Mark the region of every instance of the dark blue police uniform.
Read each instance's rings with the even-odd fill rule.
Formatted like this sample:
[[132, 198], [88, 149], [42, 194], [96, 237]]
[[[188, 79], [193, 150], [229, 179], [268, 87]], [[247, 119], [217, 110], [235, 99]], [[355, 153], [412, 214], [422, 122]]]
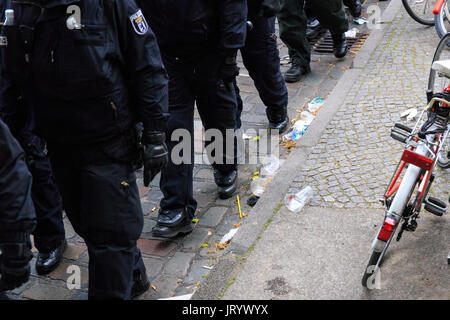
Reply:
[[84, 238], [89, 251], [89, 299], [128, 299], [146, 290], [148, 283], [140, 252], [136, 245], [144, 224], [135, 173], [139, 155], [134, 127], [137, 121], [142, 122], [148, 141], [158, 141], [151, 136], [165, 131], [167, 114], [167, 75], [163, 66], [155, 38], [140, 10], [134, 1], [109, 0], [19, 0], [12, 3], [15, 15], [15, 25], [3, 27], [2, 36], [7, 39], [7, 46], [1, 46], [3, 82], [0, 98], [4, 105], [13, 110], [19, 94], [35, 112], [36, 132], [46, 140], [57, 184], [62, 196], [64, 208], [76, 232]]
[[[248, 19], [253, 25], [252, 29], [248, 31], [245, 46], [240, 50], [244, 64], [253, 80], [261, 99], [266, 107], [266, 111], [270, 125], [274, 126], [286, 120], [287, 115], [288, 95], [287, 89], [282, 75], [280, 69], [280, 61], [275, 28], [275, 16], [269, 17], [264, 16], [260, 0], [248, 1]], [[240, 96], [238, 87], [236, 86], [238, 94], [238, 103], [237, 128], [241, 128], [241, 121], [240, 117], [243, 107], [243, 103]]]
[[[180, 141], [171, 141], [172, 134], [178, 129], [183, 129], [189, 133], [190, 150], [179, 153], [190, 160], [175, 164], [172, 160], [162, 172], [160, 186], [165, 198], [161, 200], [157, 227], [153, 229], [153, 236], [173, 237], [180, 233], [189, 233], [192, 229], [191, 221], [196, 211], [197, 203], [193, 196], [194, 138], [194, 105], [196, 105], [205, 130], [216, 129], [224, 138], [224, 154], [220, 161], [212, 162], [220, 197], [222, 189], [224, 197], [229, 197], [232, 191], [226, 188], [231, 184], [235, 184], [237, 173], [237, 158], [235, 150], [226, 152], [226, 131], [235, 129], [236, 112], [237, 108], [235, 91], [231, 82], [223, 79], [220, 74], [227, 58], [235, 58], [237, 50], [243, 46], [245, 42], [247, 6], [245, 0], [224, 0], [216, 1], [194, 0], [142, 0], [138, 2], [143, 9], [151, 27], [155, 33], [162, 53], [163, 61], [169, 76], [169, 114], [167, 142], [170, 153]], [[208, 149], [209, 142], [205, 142]]]

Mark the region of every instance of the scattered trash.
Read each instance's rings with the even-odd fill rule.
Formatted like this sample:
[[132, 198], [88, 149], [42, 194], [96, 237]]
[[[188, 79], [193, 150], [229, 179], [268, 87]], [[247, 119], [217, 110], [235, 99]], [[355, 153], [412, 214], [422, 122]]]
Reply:
[[151, 287], [154, 291], [157, 291], [157, 287], [156, 286], [152, 284]]
[[346, 38], [356, 38], [356, 36], [359, 31], [357, 28], [354, 28], [346, 32], [345, 33]]
[[308, 111], [312, 113], [313, 115], [317, 115], [316, 114], [322, 106], [323, 105], [325, 101], [320, 97], [316, 97], [318, 98], [314, 98], [309, 104], [308, 102]]
[[308, 201], [313, 194], [313, 191], [311, 187], [307, 186], [295, 194], [287, 194], [285, 198], [285, 202], [286, 206], [290, 211], [297, 212], [301, 211], [304, 206]]
[[199, 221], [199, 219], [197, 218], [195, 218], [193, 219], [192, 220], [193, 223], [198, 223]]
[[364, 18], [355, 18], [354, 20], [353, 18], [353, 23], [358, 25], [362, 25], [367, 23], [367, 20]]
[[204, 248], [208, 247], [208, 245], [209, 244], [205, 243], [204, 244], [203, 243], [201, 247]]
[[213, 266], [209, 266], [203, 265], [205, 266], [201, 266], [205, 269], [212, 270], [213, 268]]
[[253, 194], [247, 199], [247, 204], [252, 207], [255, 205], [260, 198], [260, 197]]
[[403, 112], [400, 116], [401, 118], [406, 117], [407, 117], [407, 121], [412, 121], [417, 116], [418, 112], [419, 111], [415, 108], [411, 108]]
[[223, 236], [219, 243], [219, 244], [223, 245], [230, 242], [233, 237], [237, 232], [240, 229], [238, 228], [232, 228], [228, 233]]

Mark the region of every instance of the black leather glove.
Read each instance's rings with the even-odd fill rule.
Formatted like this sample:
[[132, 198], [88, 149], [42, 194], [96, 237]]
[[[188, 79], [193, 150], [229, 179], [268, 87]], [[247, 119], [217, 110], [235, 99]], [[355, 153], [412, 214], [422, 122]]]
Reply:
[[261, 6], [262, 8], [262, 12], [263, 16], [267, 18], [275, 16], [281, 9], [280, 0], [263, 0]]
[[165, 133], [161, 132], [151, 132], [149, 133], [144, 133], [143, 138], [143, 152], [142, 156], [144, 167], [144, 185], [147, 187], [157, 174], [167, 165], [168, 161], [168, 150], [165, 141]]
[[236, 59], [236, 55], [235, 54], [233, 55], [229, 55], [225, 56], [222, 64], [219, 70], [219, 78], [222, 79], [225, 84], [228, 84], [234, 82], [236, 77], [239, 75], [239, 68], [237, 65]]
[[0, 292], [14, 289], [22, 285], [28, 281], [30, 274], [30, 269], [29, 262], [32, 258], [31, 245], [29, 241], [25, 243], [7, 243], [0, 245], [0, 249], [2, 252], [0, 255]]

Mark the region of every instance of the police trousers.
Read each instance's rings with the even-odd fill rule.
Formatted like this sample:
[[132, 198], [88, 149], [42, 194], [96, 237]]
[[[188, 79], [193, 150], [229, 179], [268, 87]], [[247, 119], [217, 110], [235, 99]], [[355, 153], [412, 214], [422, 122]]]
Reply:
[[62, 195], [63, 205], [69, 219], [75, 230], [84, 240], [87, 246], [89, 255], [89, 299], [130, 299], [131, 290], [133, 283], [133, 274], [137, 272], [146, 273], [137, 241], [143, 229], [143, 216], [132, 158], [137, 155], [134, 141], [132, 136], [127, 134], [111, 141], [90, 146], [81, 146], [54, 144], [49, 143], [49, 152], [57, 183]]
[[[288, 92], [282, 75], [280, 69], [280, 61], [275, 29], [275, 17], [269, 18], [258, 16], [251, 19], [253, 26], [252, 30], [248, 31], [245, 45], [241, 50], [243, 62], [258, 91], [260, 97], [267, 109], [269, 114], [273, 114], [279, 112], [287, 107], [288, 101]], [[240, 96], [238, 87], [236, 85], [238, 106], [237, 119], [237, 127], [241, 128], [241, 122], [240, 118], [243, 107], [243, 102]]]

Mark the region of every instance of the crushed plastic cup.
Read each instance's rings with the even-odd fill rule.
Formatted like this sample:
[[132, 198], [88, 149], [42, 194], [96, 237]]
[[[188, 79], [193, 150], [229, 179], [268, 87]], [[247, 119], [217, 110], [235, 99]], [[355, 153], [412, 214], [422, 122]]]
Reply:
[[300, 212], [307, 203], [312, 196], [313, 195], [313, 191], [311, 187], [307, 186], [295, 194], [291, 193], [286, 195], [285, 200], [285, 204], [288, 209], [293, 212]]
[[250, 185], [250, 190], [252, 194], [259, 197], [263, 194], [267, 186], [268, 182], [268, 178], [259, 177], [255, 177], [252, 181]]
[[272, 154], [269, 155], [271, 156], [263, 157], [262, 162], [263, 166], [261, 170], [261, 175], [264, 176], [269, 176], [274, 175], [281, 165], [283, 161], [279, 159], [279, 158]]
[[322, 98], [318, 97], [316, 98], [315, 98], [310, 102], [308, 104], [308, 111], [314, 115], [314, 114], [318, 112], [318, 111], [322, 106], [324, 104], [324, 100]]
[[357, 28], [352, 28], [354, 29], [348, 30], [349, 31], [345, 32], [345, 36], [348, 38], [356, 38], [356, 36], [359, 31]]

